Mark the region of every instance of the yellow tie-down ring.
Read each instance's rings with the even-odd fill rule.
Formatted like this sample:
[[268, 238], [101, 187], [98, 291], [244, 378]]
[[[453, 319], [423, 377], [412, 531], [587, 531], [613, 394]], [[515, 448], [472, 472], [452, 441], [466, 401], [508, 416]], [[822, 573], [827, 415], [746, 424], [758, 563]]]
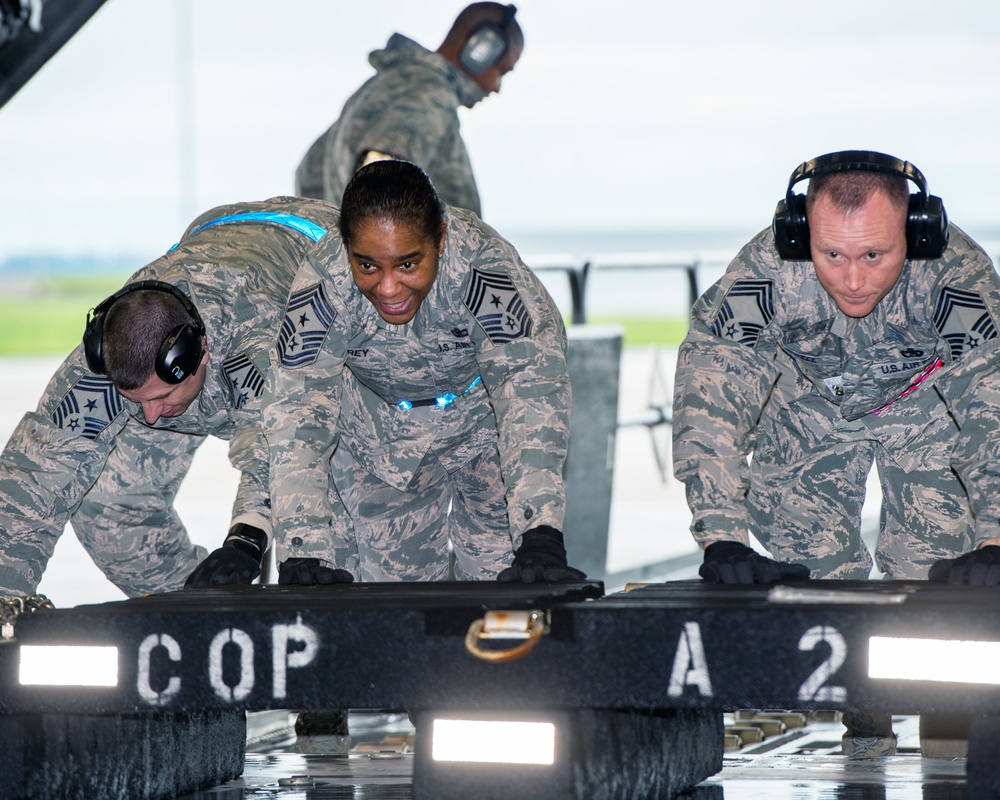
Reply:
[[[480, 660], [492, 663], [500, 663], [518, 660], [528, 655], [549, 630], [547, 614], [539, 610], [523, 611], [506, 611], [492, 610], [486, 611], [483, 618], [475, 620], [470, 626], [465, 638], [465, 647], [469, 653]], [[480, 641], [487, 639], [503, 639], [507, 640], [524, 639], [517, 646], [507, 649], [484, 649], [479, 646]]]

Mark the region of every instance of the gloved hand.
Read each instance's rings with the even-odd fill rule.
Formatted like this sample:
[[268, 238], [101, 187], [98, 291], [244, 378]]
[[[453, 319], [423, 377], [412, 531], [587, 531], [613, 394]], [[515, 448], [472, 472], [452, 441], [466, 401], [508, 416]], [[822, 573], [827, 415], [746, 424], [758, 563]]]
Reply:
[[699, 574], [707, 583], [740, 584], [764, 584], [787, 580], [801, 580], [810, 578], [810, 570], [805, 565], [776, 561], [761, 555], [745, 544], [735, 541], [717, 541], [705, 548], [703, 563], [699, 569]]
[[185, 582], [185, 588], [206, 588], [225, 585], [250, 585], [261, 573], [261, 562], [267, 546], [267, 536], [263, 530], [243, 523], [238, 523], [232, 527], [222, 547], [218, 548], [199, 564]]
[[336, 569], [325, 566], [318, 558], [291, 558], [279, 564], [279, 585], [308, 585], [319, 584], [326, 585], [338, 583], [351, 583], [355, 580], [353, 574], [343, 569]]
[[550, 526], [543, 525], [526, 531], [522, 536], [521, 546], [515, 550], [512, 565], [501, 571], [497, 577], [498, 582], [509, 582], [520, 581], [524, 583], [544, 582], [579, 581], [586, 579], [586, 575], [579, 570], [568, 566], [566, 553], [561, 532]]
[[945, 582], [957, 585], [994, 586], [1000, 584], [1000, 545], [987, 545], [953, 559], [943, 559], [936, 562], [930, 569], [928, 576], [929, 581]]

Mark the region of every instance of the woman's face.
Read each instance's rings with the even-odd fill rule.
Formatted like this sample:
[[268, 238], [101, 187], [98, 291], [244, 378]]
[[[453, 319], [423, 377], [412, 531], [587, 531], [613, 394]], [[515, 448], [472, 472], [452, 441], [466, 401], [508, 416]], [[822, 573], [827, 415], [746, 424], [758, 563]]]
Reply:
[[411, 321], [431, 288], [436, 277], [439, 257], [445, 240], [443, 230], [439, 241], [434, 241], [419, 227], [383, 219], [369, 219], [361, 222], [353, 233], [347, 250], [353, 278], [359, 289], [386, 322], [401, 325]]

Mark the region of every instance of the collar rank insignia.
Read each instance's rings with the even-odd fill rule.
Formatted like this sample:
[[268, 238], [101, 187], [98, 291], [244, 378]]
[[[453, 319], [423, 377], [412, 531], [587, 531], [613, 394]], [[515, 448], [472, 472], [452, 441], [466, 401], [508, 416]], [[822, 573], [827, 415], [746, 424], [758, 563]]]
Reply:
[[936, 328], [941, 336], [948, 342], [953, 359], [958, 359], [965, 353], [986, 341], [997, 337], [997, 329], [979, 293], [960, 290], [949, 287], [945, 287], [938, 301], [933, 320]]
[[232, 398], [234, 409], [241, 409], [251, 400], [258, 398], [263, 389], [265, 379], [246, 353], [240, 353], [228, 357], [223, 361], [222, 366]]
[[125, 407], [121, 396], [106, 377], [88, 374], [75, 383], [60, 403], [52, 415], [52, 421], [60, 430], [68, 431], [86, 439], [94, 440]]
[[465, 303], [494, 344], [504, 344], [522, 337], [530, 337], [533, 327], [533, 322], [516, 287], [510, 277], [504, 273], [492, 273], [473, 268], [471, 281], [465, 299]]
[[711, 325], [712, 332], [717, 336], [734, 341], [751, 348], [755, 347], [762, 332], [774, 317], [773, 282], [766, 280], [738, 280], [732, 285], [727, 293], [724, 301]]
[[281, 326], [278, 338], [278, 351], [281, 365], [288, 367], [298, 367], [311, 364], [315, 361], [324, 340], [336, 317], [336, 312], [331, 305], [322, 282], [291, 294], [286, 310], [286, 314]]

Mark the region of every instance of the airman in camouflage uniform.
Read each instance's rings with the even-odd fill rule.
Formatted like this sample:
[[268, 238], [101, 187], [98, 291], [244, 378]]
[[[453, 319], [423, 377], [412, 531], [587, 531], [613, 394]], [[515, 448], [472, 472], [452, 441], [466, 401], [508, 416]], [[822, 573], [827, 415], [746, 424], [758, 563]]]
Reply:
[[[269, 378], [263, 416], [272, 453], [271, 486], [278, 560], [315, 558], [367, 580], [436, 580], [448, 577], [450, 541], [458, 579], [490, 579], [509, 566], [528, 529], [562, 529], [565, 498], [561, 475], [567, 447], [571, 394], [565, 358], [566, 338], [561, 315], [544, 288], [509, 243], [468, 211], [445, 206], [443, 246], [437, 258], [436, 276], [414, 316], [400, 325], [386, 320], [355, 283], [347, 246], [336, 236], [327, 236], [313, 248], [292, 287], [287, 314], [278, 336], [278, 365]], [[401, 162], [381, 161], [361, 169], [354, 180], [391, 169]], [[353, 182], [343, 205], [346, 216]]]
[[338, 209], [320, 201], [277, 197], [267, 201], [221, 206], [202, 215], [187, 229], [179, 245], [132, 276], [129, 283], [152, 279], [175, 285], [190, 298], [205, 323], [209, 360], [204, 388], [185, 413], [146, 425], [140, 405], [126, 400], [105, 377], [89, 371], [82, 344], [67, 358], [50, 382], [35, 411], [25, 414], [0, 457], [0, 594], [33, 593], [67, 521], [72, 520], [77, 537], [109, 579], [130, 596], [180, 587], [205, 555], [205, 548], [193, 546], [171, 503], [198, 447], [209, 434], [230, 441], [229, 458], [242, 474], [232, 519], [271, 532], [266, 446], [259, 430], [259, 399], [291, 280], [304, 250], [334, 224]]
[[[469, 156], [460, 132], [459, 106], [472, 107], [492, 92], [499, 92], [502, 75], [513, 69], [523, 47], [523, 37], [517, 22], [512, 19], [503, 24], [505, 9], [498, 3], [478, 3], [462, 12], [442, 46], [433, 52], [397, 32], [390, 38], [385, 48], [371, 53], [368, 59], [377, 72], [348, 99], [338, 120], [311, 146], [296, 172], [297, 194], [321, 198], [340, 205], [346, 184], [357, 167], [381, 157], [403, 159], [419, 165], [428, 174], [443, 202], [473, 211], [481, 216], [480, 199]], [[486, 19], [502, 25], [511, 43], [499, 64], [474, 76], [462, 68], [458, 55], [472, 28]]]
[[733, 259], [724, 276], [699, 299], [692, 312], [690, 330], [680, 349], [676, 376], [673, 427], [675, 473], [686, 485], [694, 538], [702, 544], [730, 540], [747, 543], [750, 529], [777, 562], [800, 562], [820, 578], [867, 578], [872, 557], [860, 537], [860, 515], [870, 464], [877, 463], [884, 499], [875, 559], [888, 578], [926, 579], [931, 565], [990, 543], [1000, 534], [1000, 515], [992, 509], [1000, 492], [996, 469], [982, 470], [988, 455], [971, 442], [976, 458], [952, 459], [962, 417], [949, 413], [949, 405], [960, 403], [995, 429], [1000, 423], [1000, 406], [980, 407], [948, 376], [961, 367], [976, 375], [997, 352], [997, 316], [1000, 311], [1000, 282], [989, 257], [961, 229], [950, 225], [950, 242], [940, 259], [907, 259], [898, 278], [868, 314], [849, 316], [816, 277], [819, 267], [809, 260], [783, 260], [778, 254], [772, 229], [761, 232]]

